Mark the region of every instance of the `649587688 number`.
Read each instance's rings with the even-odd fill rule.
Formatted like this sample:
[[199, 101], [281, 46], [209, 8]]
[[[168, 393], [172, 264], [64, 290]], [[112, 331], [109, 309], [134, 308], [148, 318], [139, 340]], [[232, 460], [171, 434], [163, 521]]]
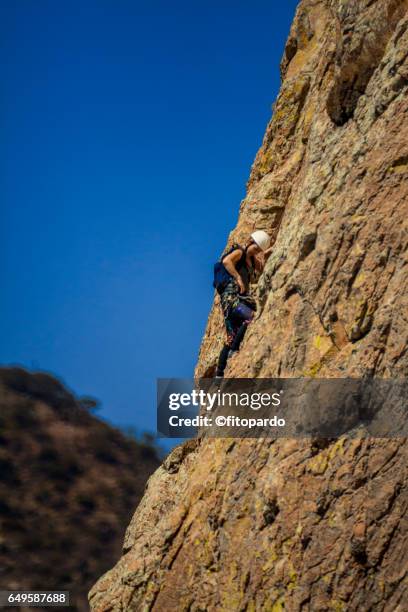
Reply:
[[0, 591], [0, 606], [15, 606], [28, 605], [34, 607], [49, 607], [69, 606], [69, 591], [41, 591], [11, 590], [9, 591]]

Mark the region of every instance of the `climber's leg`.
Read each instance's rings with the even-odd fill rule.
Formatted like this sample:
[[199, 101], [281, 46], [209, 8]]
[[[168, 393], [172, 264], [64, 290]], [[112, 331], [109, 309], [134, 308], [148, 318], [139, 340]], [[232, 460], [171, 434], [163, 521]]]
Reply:
[[239, 350], [242, 341], [246, 332], [248, 326], [252, 320], [255, 314], [253, 310], [244, 304], [241, 303], [233, 310], [232, 315], [233, 320], [238, 327], [233, 340], [230, 345], [231, 351], [235, 352]]
[[225, 368], [227, 364], [228, 356], [230, 350], [230, 346], [227, 344], [225, 344], [222, 349], [219, 356], [216, 374], [217, 377], [223, 377]]
[[244, 304], [241, 303], [233, 309], [225, 319], [225, 321], [227, 332], [227, 342], [221, 351], [216, 372], [216, 377], [222, 377], [229, 357], [233, 352], [238, 351], [246, 331], [248, 325], [252, 320], [254, 315], [254, 311]]
[[249, 323], [253, 318], [255, 313], [253, 309], [241, 302], [233, 310], [231, 314], [231, 318], [235, 321], [241, 323], [245, 322]]
[[225, 312], [224, 317], [225, 326], [226, 328], [227, 340], [222, 349], [219, 356], [216, 373], [216, 377], [223, 377], [231, 347], [240, 326], [241, 322], [231, 316], [232, 314], [232, 309], [230, 308]]
[[248, 325], [251, 321], [244, 321], [246, 322], [242, 323], [231, 345], [230, 349], [233, 353], [239, 351], [240, 346], [246, 332]]

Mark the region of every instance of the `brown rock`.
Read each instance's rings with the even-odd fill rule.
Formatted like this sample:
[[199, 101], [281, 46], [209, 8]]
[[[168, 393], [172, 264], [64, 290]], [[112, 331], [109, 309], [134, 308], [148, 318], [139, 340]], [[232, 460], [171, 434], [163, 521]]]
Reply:
[[[261, 147], [254, 162], [238, 223], [228, 242], [244, 239], [253, 228], [263, 228], [277, 235], [274, 251], [258, 284], [259, 309], [238, 356], [231, 361], [228, 377], [362, 376], [401, 377], [408, 375], [407, 326], [408, 112], [408, 2], [375, 0], [303, 0], [299, 5], [282, 61], [282, 88]], [[406, 471], [408, 446], [405, 440], [355, 440], [343, 438], [329, 441], [283, 440], [204, 440], [188, 453], [176, 450], [177, 471], [160, 468], [150, 480], [148, 489], [128, 529], [124, 556], [95, 586], [89, 596], [92, 610], [99, 612], [110, 610], [205, 611], [353, 610], [404, 611], [408, 600], [407, 491]], [[196, 376], [212, 375], [224, 337], [220, 311], [216, 298], [201, 348]]]

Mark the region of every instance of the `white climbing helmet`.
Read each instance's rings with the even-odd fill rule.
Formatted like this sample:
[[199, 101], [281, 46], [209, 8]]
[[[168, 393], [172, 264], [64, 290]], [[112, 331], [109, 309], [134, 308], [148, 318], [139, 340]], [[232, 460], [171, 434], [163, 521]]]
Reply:
[[269, 236], [265, 231], [261, 230], [257, 230], [251, 234], [251, 237], [258, 246], [263, 250], [267, 250], [270, 245], [271, 240]]

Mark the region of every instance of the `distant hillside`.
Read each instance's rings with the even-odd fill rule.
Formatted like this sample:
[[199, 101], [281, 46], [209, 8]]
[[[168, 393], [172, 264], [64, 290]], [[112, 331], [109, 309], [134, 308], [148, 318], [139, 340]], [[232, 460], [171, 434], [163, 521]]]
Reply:
[[86, 595], [91, 585], [119, 558], [125, 529], [142, 495], [147, 478], [159, 464], [156, 450], [147, 444], [137, 443], [91, 415], [60, 382], [48, 374], [28, 372], [19, 368], [0, 368], [0, 589], [62, 589], [71, 591], [72, 610], [89, 610]]

